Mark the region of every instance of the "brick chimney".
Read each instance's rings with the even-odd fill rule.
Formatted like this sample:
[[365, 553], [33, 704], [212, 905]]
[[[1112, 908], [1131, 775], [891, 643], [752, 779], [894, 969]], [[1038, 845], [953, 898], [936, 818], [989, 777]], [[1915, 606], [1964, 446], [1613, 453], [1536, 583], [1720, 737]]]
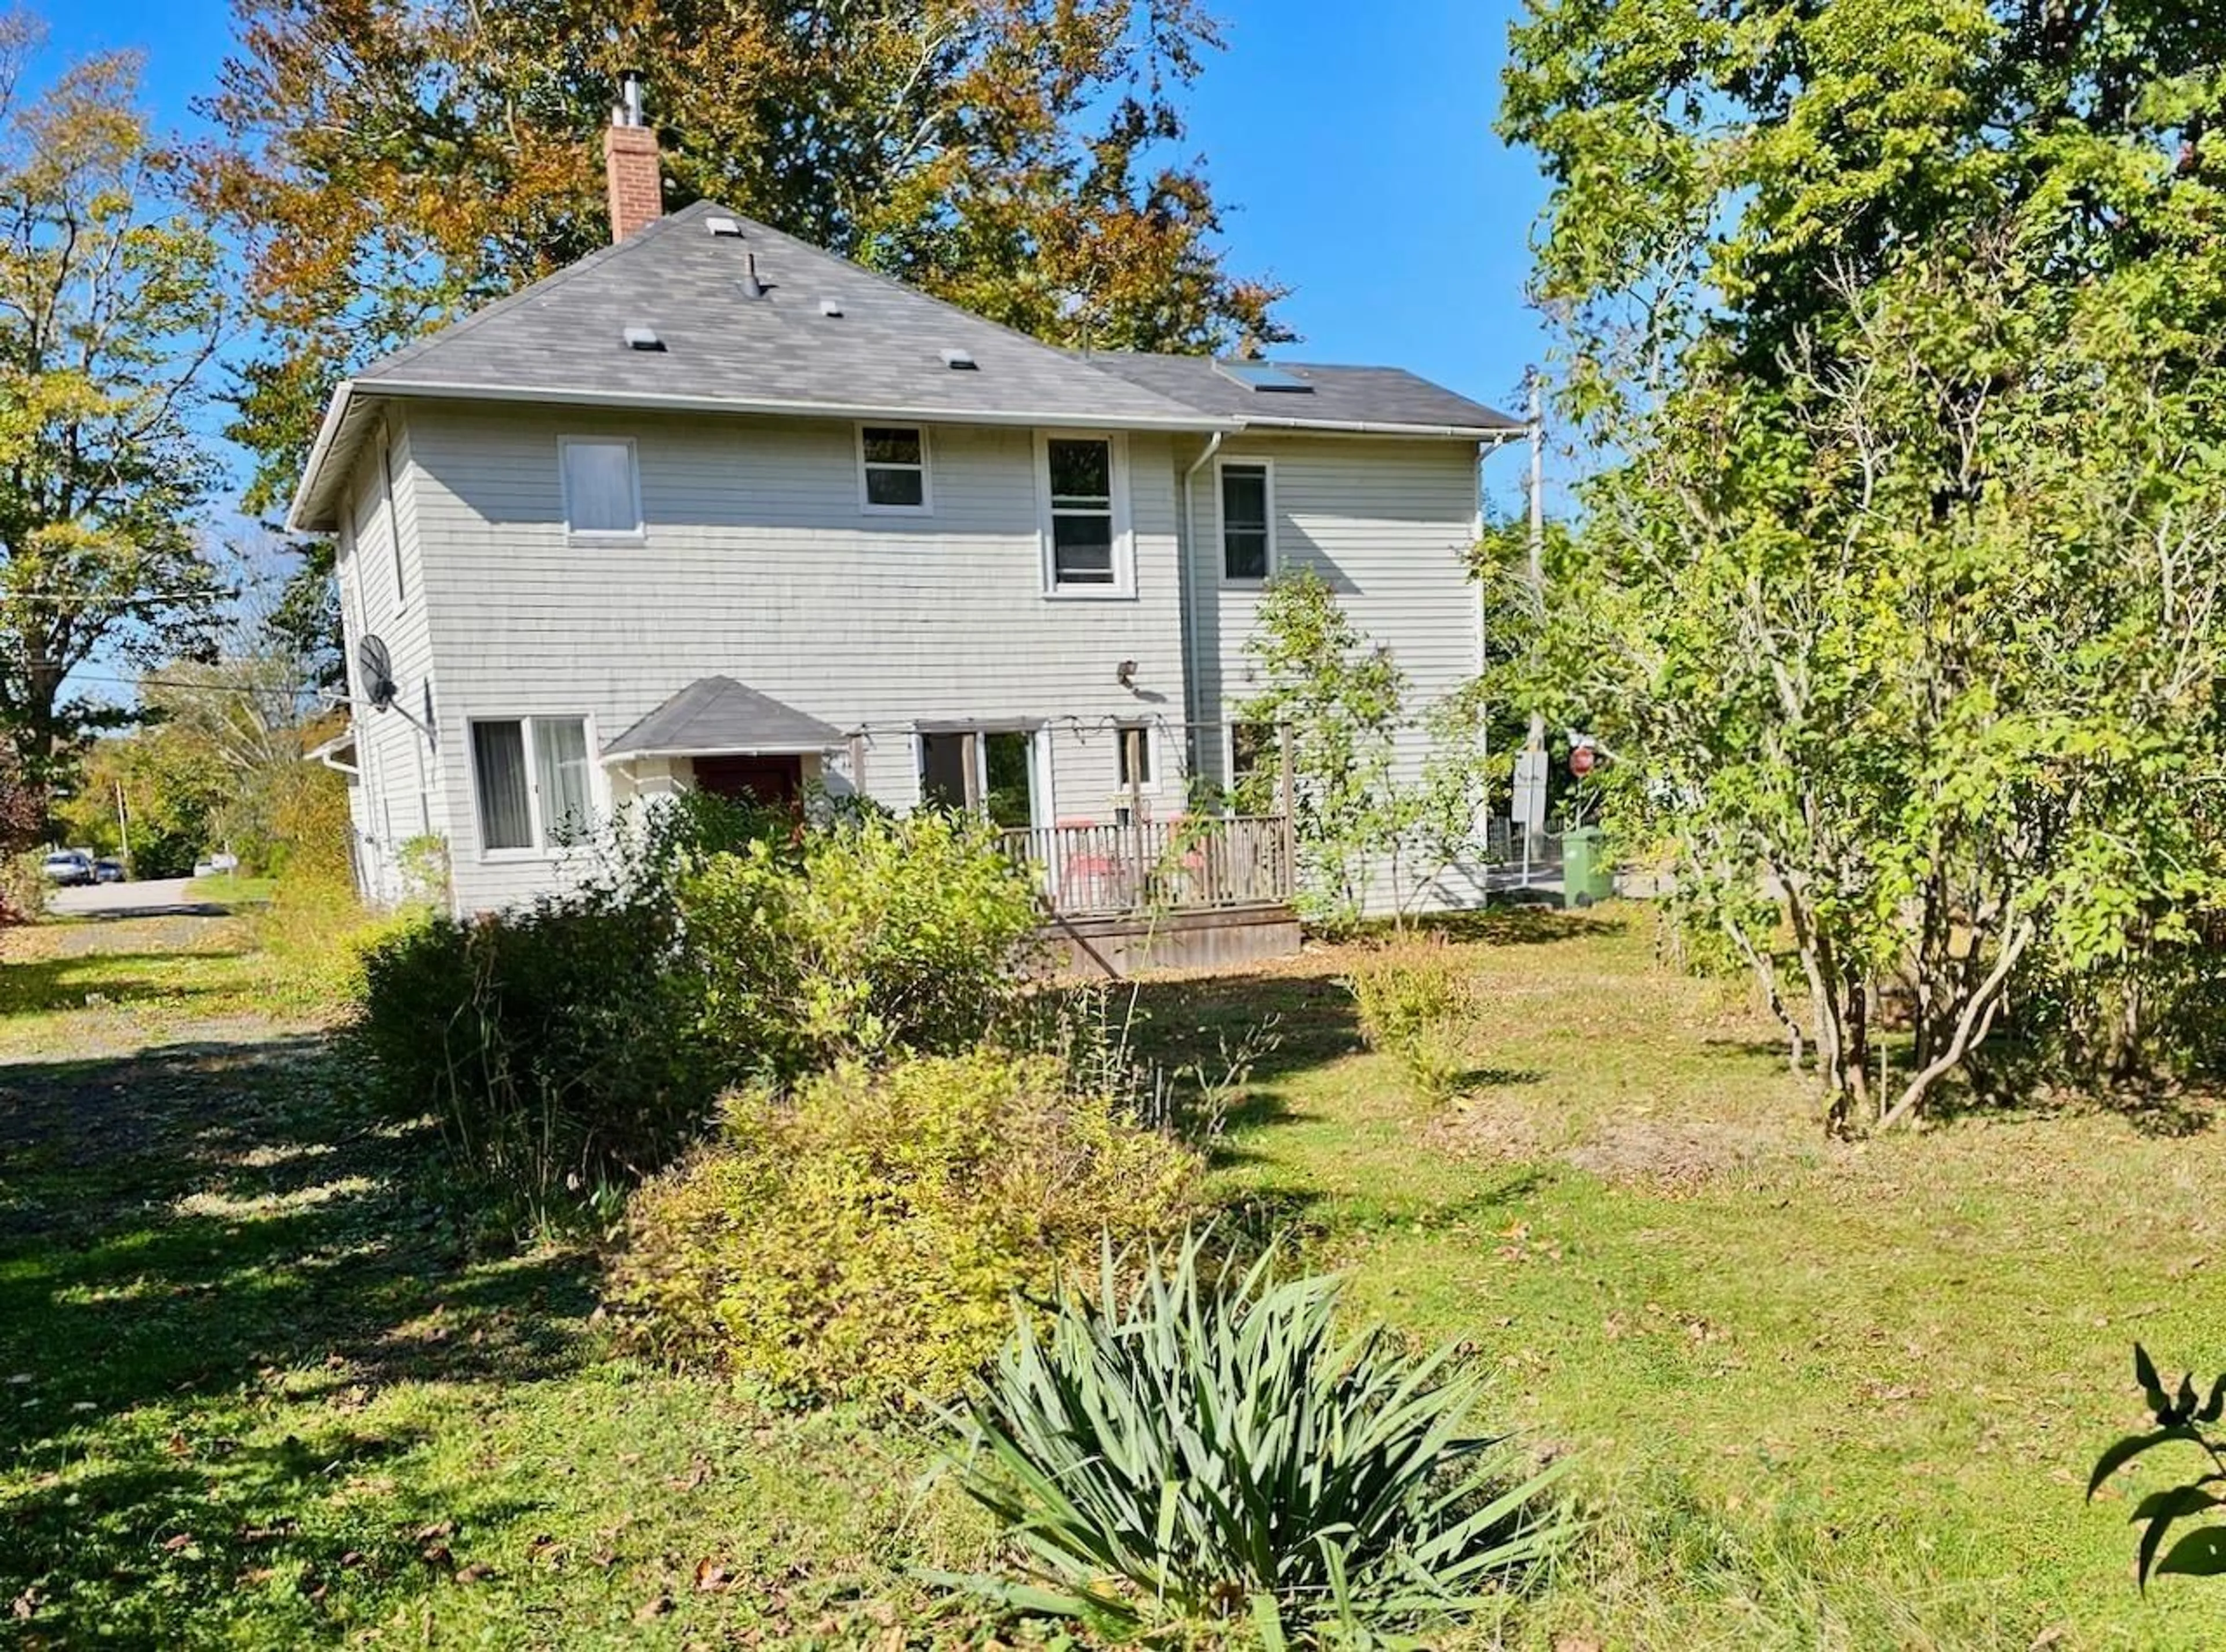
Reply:
[[640, 75], [629, 71], [621, 77], [623, 101], [614, 111], [604, 140], [607, 201], [613, 243], [620, 242], [662, 215], [662, 187], [660, 158], [655, 133], [643, 122]]

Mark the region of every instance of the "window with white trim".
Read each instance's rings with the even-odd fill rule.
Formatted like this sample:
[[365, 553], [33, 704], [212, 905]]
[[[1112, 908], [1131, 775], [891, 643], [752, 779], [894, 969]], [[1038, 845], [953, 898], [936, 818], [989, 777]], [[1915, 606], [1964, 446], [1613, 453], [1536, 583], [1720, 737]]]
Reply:
[[636, 448], [632, 439], [566, 437], [560, 440], [560, 462], [567, 531], [572, 537], [639, 538], [643, 531]]
[[862, 509], [871, 512], [925, 513], [932, 507], [925, 429], [916, 426], [861, 425], [858, 429]]
[[1132, 785], [1131, 751], [1135, 753], [1133, 784], [1139, 789], [1150, 789], [1155, 785], [1154, 742], [1154, 731], [1151, 724], [1141, 722], [1116, 723], [1116, 783], [1124, 789]]
[[1114, 442], [1108, 437], [1049, 436], [1044, 442], [1050, 524], [1049, 581], [1055, 590], [1118, 590], [1123, 584], [1115, 502], [1116, 469]]
[[595, 825], [591, 766], [583, 718], [533, 718], [473, 720], [469, 728], [482, 852], [544, 850], [582, 842]]
[[1273, 569], [1272, 487], [1269, 467], [1266, 463], [1224, 461], [1218, 468], [1224, 579], [1233, 583], [1256, 583], [1267, 580]]

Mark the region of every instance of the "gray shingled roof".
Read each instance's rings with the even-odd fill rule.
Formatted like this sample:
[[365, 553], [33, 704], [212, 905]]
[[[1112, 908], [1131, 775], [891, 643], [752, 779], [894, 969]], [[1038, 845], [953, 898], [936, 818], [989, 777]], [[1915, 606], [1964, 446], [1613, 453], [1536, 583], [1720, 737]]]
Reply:
[[844, 738], [835, 728], [725, 676], [712, 676], [691, 683], [616, 739], [601, 753], [605, 760], [655, 755], [772, 754], [818, 753], [841, 746]]
[[[1051, 347], [706, 201], [673, 214], [371, 365], [338, 391], [305, 469], [289, 521], [302, 531], [336, 528], [336, 494], [385, 397], [439, 397], [674, 410], [1207, 432], [1252, 427], [1424, 433], [1463, 437], [1518, 428], [1506, 416], [1397, 369], [1298, 365], [1288, 370], [1317, 385], [1309, 395], [1257, 394], [1220, 376], [1206, 357], [1085, 354]], [[633, 327], [652, 329], [663, 349], [628, 348], [624, 336]], [[746, 297], [741, 285], [750, 254], [767, 295]], [[741, 235], [712, 234], [709, 219], [733, 219]], [[954, 371], [944, 353], [964, 352], [976, 365]]]
[[[1074, 357], [709, 203], [696, 203], [375, 364], [356, 377], [362, 391], [412, 383], [560, 397], [576, 391], [603, 398], [671, 397], [962, 416], [1001, 414], [1198, 426], [1198, 410], [1078, 361]], [[627, 349], [621, 340], [625, 327], [650, 326], [666, 346], [663, 351]], [[740, 287], [749, 253], [768, 294], [751, 300]], [[940, 353], [949, 348], [970, 353], [978, 369], [953, 372]], [[707, 220], [724, 217], [741, 226], [740, 237], [711, 234]], [[836, 301], [842, 316], [823, 315], [822, 300]]]
[[1486, 434], [1523, 428], [1522, 422], [1401, 369], [1275, 362], [1272, 365], [1313, 387], [1307, 391], [1257, 391], [1223, 374], [1211, 357], [1097, 352], [1083, 357], [1095, 365], [1202, 412], [1239, 420], [1250, 427], [1318, 426], [1336, 429], [1395, 429]]

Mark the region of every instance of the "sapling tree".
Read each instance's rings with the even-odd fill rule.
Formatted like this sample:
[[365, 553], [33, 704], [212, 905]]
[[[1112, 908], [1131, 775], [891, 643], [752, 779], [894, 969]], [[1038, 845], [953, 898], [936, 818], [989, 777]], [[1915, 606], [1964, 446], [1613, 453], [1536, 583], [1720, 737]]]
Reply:
[[[1370, 639], [1320, 575], [1303, 568], [1270, 581], [1247, 644], [1265, 686], [1237, 713], [1248, 724], [1288, 729], [1294, 779], [1294, 812], [1302, 904], [1318, 922], [1352, 923], [1366, 911], [1380, 880], [1388, 880], [1393, 912], [1401, 922], [1445, 869], [1472, 852], [1486, 781], [1469, 689], [1415, 712], [1411, 681], [1387, 647]], [[1256, 772], [1239, 790], [1249, 806], [1264, 805], [1274, 775]], [[1423, 755], [1405, 776], [1396, 760], [1402, 738]]]

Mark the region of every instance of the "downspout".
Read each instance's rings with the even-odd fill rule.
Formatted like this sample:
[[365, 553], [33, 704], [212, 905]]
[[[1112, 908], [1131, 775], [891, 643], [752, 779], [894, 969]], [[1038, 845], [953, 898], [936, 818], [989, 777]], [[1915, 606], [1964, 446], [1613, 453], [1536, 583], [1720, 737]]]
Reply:
[[1196, 570], [1192, 567], [1196, 538], [1192, 483], [1197, 473], [1216, 456], [1224, 442], [1226, 431], [1216, 431], [1182, 477], [1181, 553], [1179, 564], [1179, 591], [1182, 605], [1182, 633], [1186, 735], [1186, 759], [1194, 778], [1199, 768], [1198, 746], [1202, 710], [1199, 699], [1198, 615], [1194, 600]]

